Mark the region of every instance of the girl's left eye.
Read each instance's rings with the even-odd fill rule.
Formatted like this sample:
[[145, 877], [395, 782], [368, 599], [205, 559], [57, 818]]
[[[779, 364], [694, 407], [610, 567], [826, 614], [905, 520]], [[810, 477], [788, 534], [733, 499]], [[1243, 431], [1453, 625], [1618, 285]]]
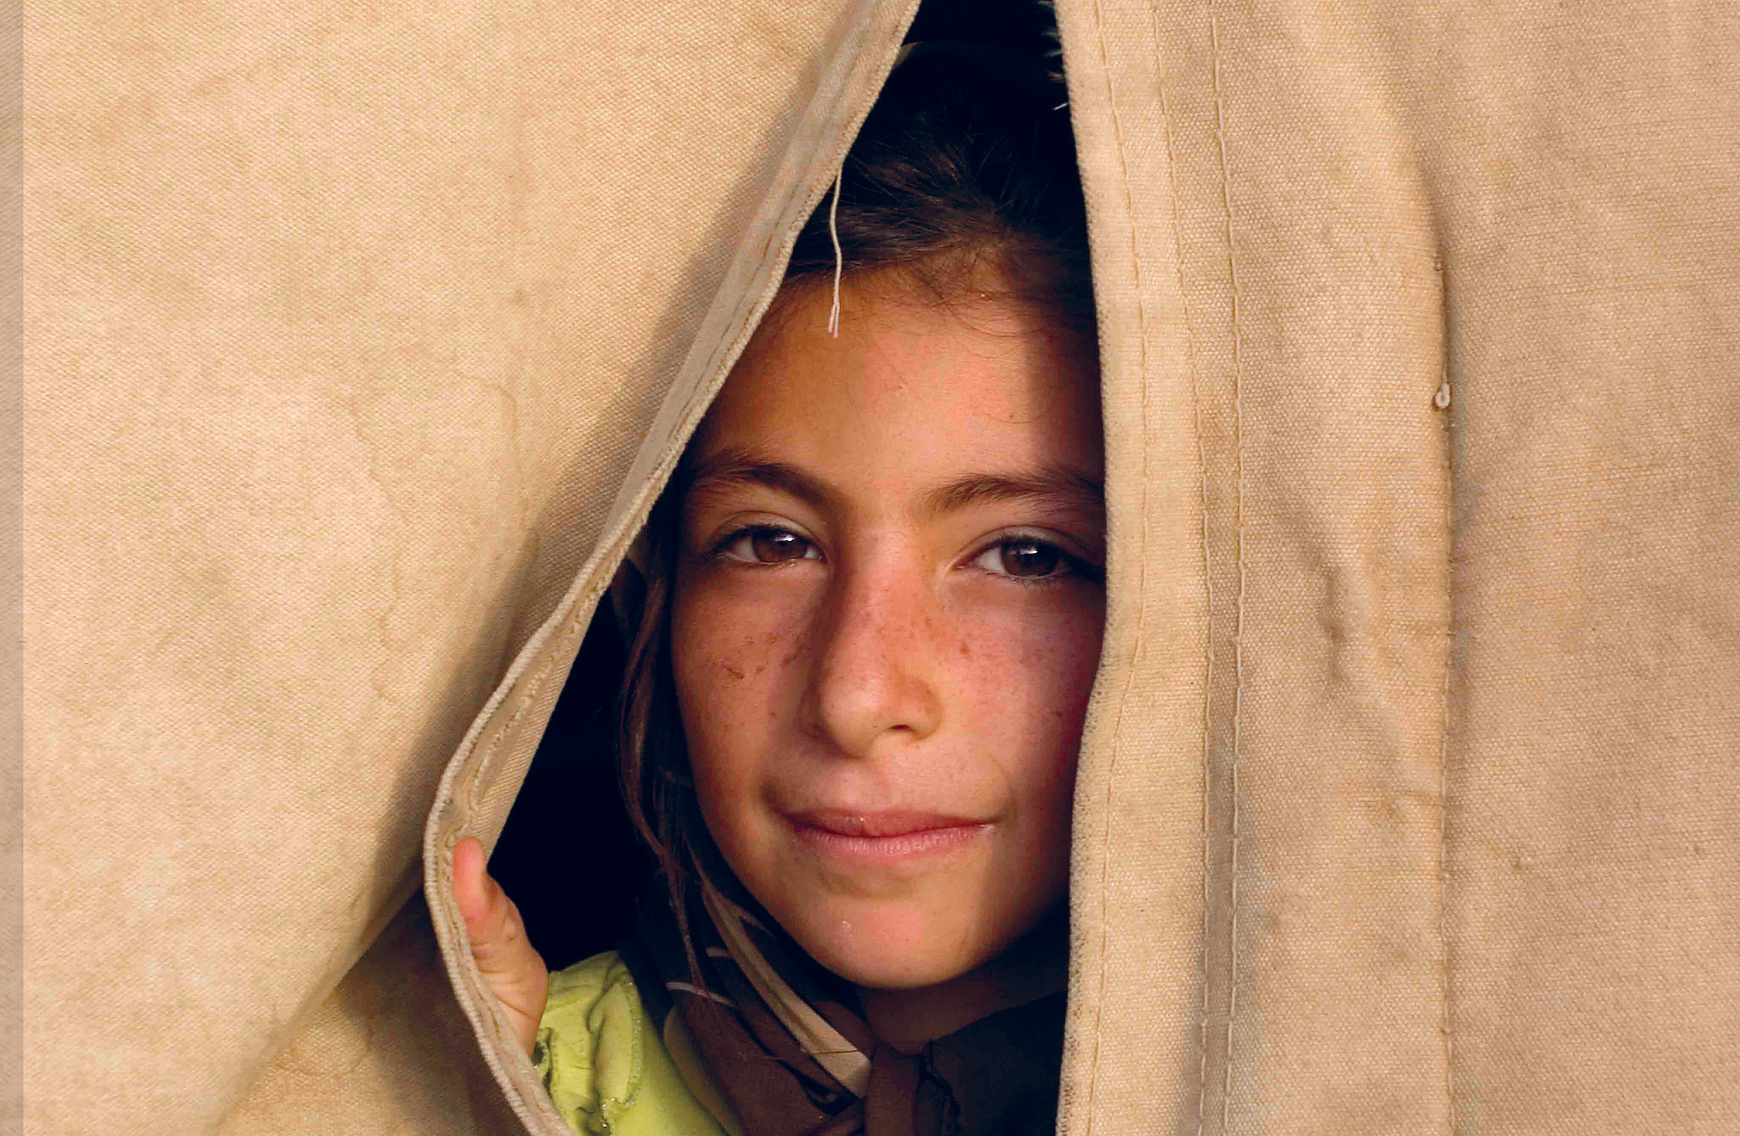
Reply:
[[718, 546], [717, 551], [728, 558], [753, 564], [772, 565], [803, 559], [820, 559], [820, 553], [811, 542], [796, 534], [783, 529], [768, 527], [754, 527], [734, 533]]
[[973, 559], [972, 565], [984, 571], [1025, 581], [1041, 581], [1072, 573], [1074, 566], [1073, 559], [1056, 546], [1048, 542], [1032, 538], [1015, 538], [998, 542], [988, 547]]

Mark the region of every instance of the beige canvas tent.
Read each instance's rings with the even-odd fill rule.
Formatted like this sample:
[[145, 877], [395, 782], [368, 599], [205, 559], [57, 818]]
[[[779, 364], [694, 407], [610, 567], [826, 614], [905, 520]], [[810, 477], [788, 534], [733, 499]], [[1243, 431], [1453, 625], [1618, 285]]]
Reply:
[[[1740, 14], [1715, 2], [1058, 0], [1064, 65], [1091, 215], [1108, 433], [1112, 607], [1077, 791], [1070, 1007], [1060, 1133], [1732, 1133], [1740, 1130], [1740, 59]], [[624, 543], [778, 281], [786, 241], [824, 191], [907, 31], [913, 0], [722, 0], [712, 3], [42, 3], [30, 4], [23, 33], [24, 601], [22, 1132], [71, 1134], [503, 1136], [561, 1131], [482, 999], [443, 891], [452, 841], [501, 831]]]

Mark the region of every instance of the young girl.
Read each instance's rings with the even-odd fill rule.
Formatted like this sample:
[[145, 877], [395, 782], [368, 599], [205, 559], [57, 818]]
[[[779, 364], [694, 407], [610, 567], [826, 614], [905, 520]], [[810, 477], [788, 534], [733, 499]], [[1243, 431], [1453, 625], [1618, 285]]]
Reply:
[[781, 293], [695, 437], [649, 524], [646, 594], [626, 688], [623, 775], [630, 812], [660, 858], [670, 897], [652, 904], [621, 948], [549, 977], [472, 840], [454, 850], [454, 890], [478, 962], [566, 1118], [580, 1130], [801, 1134], [1050, 1132], [1054, 1123], [1066, 968], [1065, 901], [1074, 768], [1104, 615], [1101, 425], [1084, 218], [1062, 90], [1037, 57], [934, 41], [907, 50], [848, 158], [841, 183], [803, 230]]

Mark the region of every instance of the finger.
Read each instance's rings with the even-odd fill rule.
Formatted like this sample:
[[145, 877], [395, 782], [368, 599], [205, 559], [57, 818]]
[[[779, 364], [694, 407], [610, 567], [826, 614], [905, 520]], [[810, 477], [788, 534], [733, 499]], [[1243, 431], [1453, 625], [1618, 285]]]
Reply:
[[467, 837], [454, 846], [452, 894], [465, 922], [474, 960], [527, 1052], [531, 1050], [547, 991], [547, 973], [541, 958], [528, 940], [517, 908], [487, 872], [485, 850], [476, 838]]
[[535, 964], [541, 969], [541, 961], [527, 939], [522, 919], [517, 908], [485, 868], [485, 853], [477, 838], [466, 837], [454, 849], [454, 897], [465, 923], [474, 958], [485, 972], [504, 974], [515, 978]]
[[488, 876], [485, 867], [486, 857], [481, 843], [476, 837], [466, 837], [456, 844], [453, 851], [453, 897], [467, 926], [468, 933], [475, 939], [481, 931], [489, 913], [492, 890], [499, 894], [500, 890]]

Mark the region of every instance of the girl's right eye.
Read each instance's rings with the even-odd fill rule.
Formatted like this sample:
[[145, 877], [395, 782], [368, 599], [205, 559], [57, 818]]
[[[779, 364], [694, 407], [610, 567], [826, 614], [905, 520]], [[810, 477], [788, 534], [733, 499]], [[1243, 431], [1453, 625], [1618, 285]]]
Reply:
[[804, 559], [820, 559], [819, 550], [808, 540], [787, 530], [764, 526], [758, 526], [741, 530], [729, 536], [717, 546], [717, 552], [727, 558], [752, 564], [773, 565]]

